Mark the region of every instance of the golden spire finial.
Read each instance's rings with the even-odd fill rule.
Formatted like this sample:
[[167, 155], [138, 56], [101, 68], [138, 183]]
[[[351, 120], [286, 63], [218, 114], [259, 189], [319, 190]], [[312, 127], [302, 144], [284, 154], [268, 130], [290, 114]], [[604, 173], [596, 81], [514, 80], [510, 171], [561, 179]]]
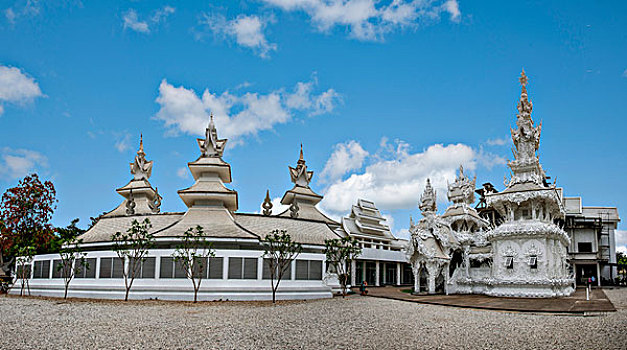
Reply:
[[526, 87], [527, 83], [528, 83], [528, 79], [525, 73], [524, 69], [523, 67], [520, 78], [519, 79], [520, 84], [524, 87]]
[[303, 147], [301, 142], [300, 149], [300, 154], [299, 161], [304, 161], [303, 151]]
[[144, 153], [143, 144], [143, 134], [140, 133], [140, 141], [139, 152]]

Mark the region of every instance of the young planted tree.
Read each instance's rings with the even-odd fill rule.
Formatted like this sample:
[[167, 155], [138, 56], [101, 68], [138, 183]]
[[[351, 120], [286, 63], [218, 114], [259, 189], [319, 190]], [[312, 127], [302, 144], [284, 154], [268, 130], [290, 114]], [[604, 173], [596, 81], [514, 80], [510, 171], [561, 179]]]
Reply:
[[152, 227], [150, 221], [147, 217], [141, 224], [137, 220], [133, 220], [131, 226], [125, 233], [119, 232], [112, 235], [112, 240], [114, 243], [114, 249], [118, 256], [123, 262], [127, 262], [127, 266], [122, 270], [125, 286], [125, 301], [128, 300], [129, 293], [135, 279], [141, 270], [141, 266], [145, 260], [149, 250], [154, 246], [155, 239], [153, 234], [149, 232]]
[[174, 260], [182, 265], [186, 273], [187, 278], [191, 280], [194, 292], [194, 303], [197, 303], [197, 295], [204, 277], [207, 273], [208, 259], [215, 255], [211, 244], [205, 235], [201, 226], [197, 226], [195, 229], [189, 228], [185, 233], [181, 243], [176, 249], [173, 255]]
[[269, 269], [272, 292], [272, 300], [274, 304], [276, 301], [276, 292], [285, 273], [288, 269], [291, 263], [302, 251], [302, 244], [292, 241], [291, 237], [286, 230], [274, 230], [264, 238], [261, 242], [265, 249], [264, 256]]
[[30, 291], [29, 280], [31, 275], [32, 263], [34, 255], [36, 255], [36, 249], [30, 245], [26, 245], [15, 248], [15, 253], [18, 258], [16, 265], [16, 279], [20, 280], [21, 283], [20, 296], [23, 296], [25, 288], [27, 289], [29, 297], [30, 295]]
[[349, 272], [351, 268], [352, 262], [354, 260], [360, 255], [362, 251], [357, 240], [347, 236], [340, 239], [335, 239], [325, 240], [325, 251], [327, 263], [333, 266], [337, 272], [339, 281], [342, 289], [342, 296], [345, 297], [347, 293], [347, 286], [349, 283]]
[[85, 258], [87, 254], [81, 251], [80, 244], [82, 243], [82, 239], [78, 239], [77, 237], [65, 238], [62, 244], [59, 253], [61, 259], [61, 263], [60, 265], [53, 267], [61, 271], [62, 278], [64, 279], [64, 299], [67, 299], [67, 296], [70, 282], [75, 276], [77, 272], [84, 268], [89, 268]]

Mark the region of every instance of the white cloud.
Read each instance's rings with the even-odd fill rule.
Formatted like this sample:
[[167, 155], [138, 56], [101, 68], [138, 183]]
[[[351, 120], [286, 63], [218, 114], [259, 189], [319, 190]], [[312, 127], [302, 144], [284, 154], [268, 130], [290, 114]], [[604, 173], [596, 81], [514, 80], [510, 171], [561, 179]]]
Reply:
[[114, 135], [115, 143], [115, 148], [121, 153], [131, 148], [131, 134], [127, 132], [114, 132], [113, 135]]
[[182, 167], [176, 170], [178, 171], [176, 172], [177, 176], [183, 179], [185, 179], [189, 178], [189, 172], [187, 167]]
[[331, 112], [335, 107], [338, 101], [341, 101], [341, 96], [333, 89], [329, 89], [317, 96], [312, 96], [312, 91], [315, 85], [317, 85], [317, 78], [314, 76], [313, 80], [309, 82], [300, 82], [296, 84], [292, 94], [288, 95], [286, 99], [286, 106], [293, 109], [302, 110], [310, 110], [309, 115], [317, 115]]
[[334, 182], [350, 171], [361, 169], [365, 160], [369, 153], [363, 149], [359, 143], [353, 140], [347, 141], [349, 142], [334, 145], [334, 150], [330, 157], [326, 163], [324, 168], [320, 174], [320, 180], [323, 182]]
[[457, 22], [460, 20], [461, 14], [457, 0], [447, 0], [443, 5], [444, 10], [450, 14], [450, 16], [451, 20]]
[[627, 70], [626, 68], [622, 75], [624, 78], [627, 78]]
[[165, 20], [171, 14], [175, 13], [175, 8], [174, 8], [170, 6], [163, 6], [165, 7], [159, 9], [155, 11], [151, 19], [153, 23], [159, 23]]
[[[39, 86], [35, 80], [24, 73], [19, 69], [15, 67], [0, 66], [0, 103], [4, 102], [23, 105], [32, 102], [35, 98], [43, 96]], [[4, 111], [3, 106], [0, 104], [0, 114]]]
[[134, 9], [130, 9], [123, 15], [123, 25], [124, 29], [128, 28], [133, 30], [137, 32], [145, 33], [149, 33], [150, 31], [147, 21], [139, 21], [137, 13]]
[[423, 190], [427, 178], [431, 179], [432, 184], [437, 191], [439, 202], [446, 202], [446, 187], [447, 181], [453, 182], [457, 170], [461, 163], [470, 173], [474, 170], [479, 162], [477, 158], [478, 152], [469, 146], [462, 144], [454, 144], [446, 145], [438, 144], [432, 145], [421, 152], [413, 153], [409, 152], [409, 145], [403, 142], [397, 141], [395, 145], [390, 145], [384, 140], [381, 149], [375, 155], [370, 157], [370, 163], [363, 172], [353, 173], [346, 179], [339, 179], [325, 189], [321, 207], [330, 212], [343, 213], [355, 203], [358, 198], [373, 200], [380, 210], [412, 209], [416, 207]]
[[616, 230], [615, 233], [616, 250], [625, 253], [627, 253], [627, 231], [625, 230]]
[[227, 20], [224, 16], [218, 15], [204, 15], [201, 20], [201, 24], [207, 25], [210, 30], [215, 36], [233, 39], [239, 45], [251, 49], [262, 58], [268, 58], [271, 51], [277, 51], [277, 45], [268, 41], [264, 33], [267, 24], [274, 20], [271, 18], [264, 18], [254, 15], [240, 15], [232, 20]]
[[[244, 136], [255, 135], [260, 131], [272, 129], [275, 125], [289, 122], [297, 111], [303, 111], [310, 114], [318, 111], [318, 101], [324, 94], [335, 93], [331, 88], [319, 95], [309, 94], [301, 106], [288, 103], [298, 91], [298, 84], [293, 93], [280, 89], [264, 94], [253, 92], [247, 92], [240, 95], [235, 95], [227, 90], [221, 94], [213, 93], [206, 89], [200, 97], [194, 91], [181, 86], [177, 87], [170, 84], [164, 79], [159, 86], [159, 95], [155, 101], [161, 106], [154, 119], [162, 120], [171, 133], [176, 134], [180, 132], [196, 135], [203, 135], [209, 119], [209, 112], [213, 113], [221, 137], [229, 138], [236, 144], [241, 142]], [[332, 111], [339, 98], [332, 98], [325, 112]]]
[[315, 27], [320, 31], [327, 32], [336, 27], [343, 27], [348, 29], [351, 37], [361, 40], [381, 40], [385, 34], [399, 28], [415, 28], [420, 23], [438, 20], [442, 12], [450, 14], [451, 20], [457, 22], [461, 16], [457, 0], [438, 1], [410, 0], [395, 0], [383, 3], [377, 0], [262, 0], [268, 5], [280, 8], [285, 11], [298, 11], [305, 12], [310, 18]]
[[6, 147], [2, 149], [0, 156], [0, 177], [11, 179], [20, 178], [34, 172], [38, 169], [49, 167], [47, 158], [40, 153], [34, 151], [23, 149], [13, 149]]
[[487, 145], [492, 146], [503, 146], [505, 145], [511, 140], [506, 137], [503, 138], [497, 138], [489, 139], [486, 141]]
[[123, 29], [130, 29], [142, 33], [150, 33], [151, 29], [150, 30], [151, 24], [154, 28], [154, 26], [160, 23], [165, 21], [169, 15], [175, 13], [175, 8], [169, 6], [165, 6], [154, 11], [152, 15], [146, 20], [140, 20], [140, 19], [135, 9], [129, 9], [123, 16]]

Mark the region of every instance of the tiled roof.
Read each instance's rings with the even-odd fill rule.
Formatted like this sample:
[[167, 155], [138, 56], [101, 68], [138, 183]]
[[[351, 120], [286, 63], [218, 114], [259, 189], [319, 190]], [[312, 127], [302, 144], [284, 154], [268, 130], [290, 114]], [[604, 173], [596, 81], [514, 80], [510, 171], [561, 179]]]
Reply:
[[323, 245], [326, 239], [334, 239], [340, 237], [324, 222], [307, 220], [300, 218], [296, 218], [298, 219], [273, 216], [265, 216], [257, 214], [235, 214], [235, 219], [238, 224], [250, 231], [258, 235], [262, 238], [274, 230], [285, 230], [289, 233], [293, 240], [302, 244]]

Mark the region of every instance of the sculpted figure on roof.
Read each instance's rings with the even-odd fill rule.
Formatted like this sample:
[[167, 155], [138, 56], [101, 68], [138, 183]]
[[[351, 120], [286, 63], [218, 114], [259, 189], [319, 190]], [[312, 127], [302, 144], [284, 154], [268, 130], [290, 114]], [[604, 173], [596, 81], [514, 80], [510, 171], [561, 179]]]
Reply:
[[208, 157], [222, 157], [225, 147], [227, 139], [219, 139], [217, 134], [217, 130], [214, 123], [213, 119], [213, 115], [211, 113], [210, 118], [210, 122], [206, 130], [205, 137], [204, 139], [197, 139], [199, 146], [203, 156]]
[[292, 182], [297, 185], [303, 187], [309, 187], [309, 184], [313, 176], [313, 171], [308, 171], [305, 162], [303, 154], [302, 144], [301, 143], [300, 156], [296, 168], [289, 167], [291, 179]]
[[135, 180], [146, 180], [150, 178], [153, 164], [153, 161], [147, 161], [145, 157], [143, 146], [143, 134], [140, 138], [140, 146], [136, 156], [135, 156], [134, 160], [130, 165], [130, 170], [133, 175]]
[[436, 203], [436, 194], [430, 183], [430, 179], [427, 179], [425, 188], [423, 194], [421, 195], [419, 208], [424, 215], [430, 212], [434, 212], [437, 210]]
[[463, 167], [464, 166], [460, 165], [457, 176], [455, 180], [452, 184], [448, 184], [448, 191], [447, 195], [449, 200], [456, 204], [464, 203], [469, 205], [475, 202], [475, 198], [474, 194], [476, 179], [476, 175], [471, 181], [464, 173]]

